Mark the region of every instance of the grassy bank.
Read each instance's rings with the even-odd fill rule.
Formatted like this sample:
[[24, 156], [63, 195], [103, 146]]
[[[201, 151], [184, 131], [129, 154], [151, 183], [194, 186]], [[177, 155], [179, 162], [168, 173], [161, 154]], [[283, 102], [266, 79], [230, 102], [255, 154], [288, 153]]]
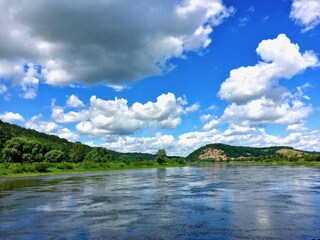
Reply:
[[147, 161], [133, 162], [117, 162], [119, 161], [104, 163], [85, 162], [77, 163], [62, 162], [60, 163], [49, 163], [45, 162], [35, 163], [4, 163], [0, 164], [0, 177], [4, 178], [15, 177], [39, 176], [44, 175], [52, 175], [74, 173], [83, 173], [88, 172], [107, 171], [118, 170], [139, 169], [158, 168], [175, 167], [179, 167], [186, 166], [188, 162], [182, 161], [168, 161], [163, 164], [160, 164], [155, 161], [151, 160], [145, 160]]
[[275, 166], [296, 166], [315, 167], [320, 167], [320, 162], [313, 162], [301, 160], [297, 161], [269, 161], [249, 160], [242, 160], [240, 161], [209, 161], [193, 162], [192, 165], [204, 164], [221, 163], [231, 164], [238, 165], [236, 164], [245, 165], [256, 165]]
[[316, 167], [320, 167], [320, 162], [313, 162], [305, 161], [301, 160], [303, 161], [294, 161], [296, 162], [290, 161], [269, 161], [271, 162], [265, 161], [233, 161], [232, 163], [238, 164], [257, 165], [277, 166], [297, 166]]

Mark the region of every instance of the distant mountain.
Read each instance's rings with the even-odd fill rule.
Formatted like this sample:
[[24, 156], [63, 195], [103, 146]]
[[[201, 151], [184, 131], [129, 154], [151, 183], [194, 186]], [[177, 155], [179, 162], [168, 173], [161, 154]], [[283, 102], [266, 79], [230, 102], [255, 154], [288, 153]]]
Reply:
[[291, 157], [300, 157], [304, 154], [312, 154], [315, 152], [311, 152], [296, 150], [291, 147], [283, 146], [265, 147], [261, 148], [240, 146], [234, 146], [218, 143], [210, 144], [202, 147], [189, 154], [186, 159], [191, 161], [206, 160], [221, 160], [223, 161], [228, 159], [232, 159], [236, 160], [239, 159], [243, 159], [251, 157], [272, 156], [276, 156], [283, 155]]

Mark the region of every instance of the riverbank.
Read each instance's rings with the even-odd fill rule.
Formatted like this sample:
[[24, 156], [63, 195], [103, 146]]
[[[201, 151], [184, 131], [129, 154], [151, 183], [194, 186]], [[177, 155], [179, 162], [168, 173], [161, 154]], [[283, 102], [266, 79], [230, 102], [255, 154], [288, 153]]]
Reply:
[[290, 161], [250, 161], [240, 160], [242, 161], [231, 161], [225, 162], [221, 161], [211, 162], [196, 162], [191, 164], [194, 165], [203, 164], [207, 164], [218, 163], [216, 164], [223, 163], [233, 165], [238, 165], [236, 164], [243, 165], [254, 165], [273, 166], [296, 166], [315, 167], [320, 167], [320, 162], [299, 161], [294, 162]]
[[53, 164], [54, 163], [35, 163], [29, 164], [9, 163], [11, 164], [6, 163], [0, 164], [0, 178], [11, 178], [24, 177], [41, 176], [50, 175], [73, 174], [91, 172], [113, 171], [116, 170], [130, 170], [145, 169], [158, 168], [179, 167], [188, 166], [187, 162], [183, 161], [179, 162], [174, 161], [170, 161], [163, 164], [160, 164], [155, 161], [148, 161], [126, 163], [120, 162], [98, 163], [89, 162], [73, 163], [65, 162]]

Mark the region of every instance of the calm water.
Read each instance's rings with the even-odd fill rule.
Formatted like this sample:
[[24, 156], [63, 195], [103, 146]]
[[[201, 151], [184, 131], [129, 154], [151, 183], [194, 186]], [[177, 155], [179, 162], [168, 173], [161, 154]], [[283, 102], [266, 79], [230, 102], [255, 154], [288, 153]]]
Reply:
[[103, 173], [41, 177], [20, 179], [0, 180], [0, 239], [309, 239], [320, 239], [320, 169], [299, 167], [231, 166], [223, 165], [209, 165], [198, 167], [193, 167], [109, 172]]

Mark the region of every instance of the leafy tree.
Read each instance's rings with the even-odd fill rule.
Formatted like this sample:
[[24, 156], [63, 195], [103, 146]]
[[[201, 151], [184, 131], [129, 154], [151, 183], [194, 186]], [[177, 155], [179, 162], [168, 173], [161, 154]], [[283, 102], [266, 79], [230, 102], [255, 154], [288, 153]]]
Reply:
[[39, 162], [44, 160], [43, 156], [46, 152], [46, 149], [40, 142], [26, 138], [22, 137], [16, 137], [11, 139], [6, 142], [3, 150], [2, 151], [2, 158], [4, 162], [17, 162], [21, 163], [34, 162]]
[[161, 165], [165, 163], [167, 159], [166, 150], [164, 149], [159, 149], [156, 154], [156, 160], [160, 165], [161, 163]]
[[103, 163], [108, 162], [112, 160], [112, 156], [110, 152], [105, 148], [101, 147], [95, 147], [85, 156], [85, 160], [87, 161], [98, 162]]
[[45, 161], [50, 162], [61, 162], [66, 160], [66, 157], [64, 153], [60, 150], [52, 150], [48, 152], [47, 152], [44, 157]]
[[79, 142], [75, 142], [77, 143], [73, 143], [72, 148], [71, 148], [69, 153], [70, 161], [75, 162], [81, 162], [83, 160], [85, 153], [85, 146], [81, 143]]
[[135, 161], [139, 162], [144, 160], [142, 156], [143, 155], [138, 154], [140, 155], [136, 155], [135, 157]]
[[7, 141], [12, 137], [11, 134], [6, 131], [4, 130], [6, 129], [0, 128], [0, 149], [3, 148], [6, 142]]
[[126, 165], [130, 165], [131, 159], [128, 155], [121, 155], [118, 160], [121, 162], [125, 163]]

